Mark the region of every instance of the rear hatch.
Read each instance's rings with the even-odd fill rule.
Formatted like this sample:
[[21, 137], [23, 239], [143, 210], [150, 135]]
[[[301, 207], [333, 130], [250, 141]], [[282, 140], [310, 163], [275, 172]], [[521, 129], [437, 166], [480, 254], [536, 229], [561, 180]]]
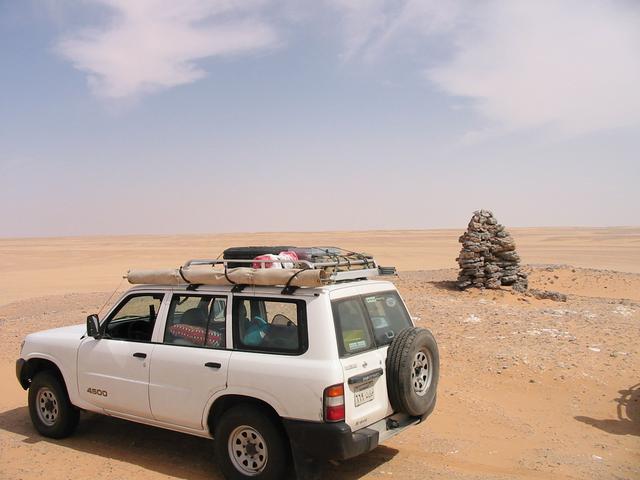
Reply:
[[344, 389], [345, 411], [345, 422], [354, 430], [365, 427], [392, 414], [393, 410], [388, 400], [385, 365], [388, 346], [396, 335], [406, 328], [412, 326], [411, 320], [404, 304], [396, 290], [385, 284], [386, 290], [375, 289], [373, 284], [364, 288], [332, 291], [332, 307], [338, 344], [345, 381]]

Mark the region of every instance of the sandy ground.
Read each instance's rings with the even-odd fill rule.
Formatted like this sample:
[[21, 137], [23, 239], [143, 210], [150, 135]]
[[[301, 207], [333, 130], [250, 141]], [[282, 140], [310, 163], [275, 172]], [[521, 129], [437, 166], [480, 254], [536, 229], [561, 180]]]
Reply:
[[402, 271], [396, 282], [418, 324], [433, 330], [441, 350], [441, 378], [437, 408], [428, 421], [359, 458], [326, 467], [326, 476], [342, 479], [371, 478], [444, 479], [640, 479], [640, 228], [612, 229], [511, 229], [530, 274], [531, 287], [568, 293], [567, 303], [538, 300], [506, 290], [458, 292], [453, 286], [458, 231], [435, 231], [244, 235], [0, 240], [0, 479], [129, 478], [221, 479], [209, 441], [96, 415], [84, 414], [75, 436], [58, 442], [38, 436], [29, 422], [25, 393], [15, 381], [14, 364], [22, 337], [33, 330], [78, 323], [105, 303], [127, 268], [176, 265], [188, 258], [216, 256], [225, 246], [263, 243], [334, 244], [375, 253], [386, 264], [396, 264]]

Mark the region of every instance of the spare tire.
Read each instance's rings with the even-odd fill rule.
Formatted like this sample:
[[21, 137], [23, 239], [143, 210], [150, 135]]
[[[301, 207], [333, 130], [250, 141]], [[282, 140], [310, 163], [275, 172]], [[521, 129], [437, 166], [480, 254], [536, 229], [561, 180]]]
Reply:
[[407, 413], [412, 416], [423, 416], [431, 413], [435, 405], [437, 385], [439, 374], [439, 354], [436, 342], [432, 334], [428, 329], [414, 327], [405, 329], [393, 340], [388, 349], [386, 363], [386, 376], [389, 399], [394, 411]]

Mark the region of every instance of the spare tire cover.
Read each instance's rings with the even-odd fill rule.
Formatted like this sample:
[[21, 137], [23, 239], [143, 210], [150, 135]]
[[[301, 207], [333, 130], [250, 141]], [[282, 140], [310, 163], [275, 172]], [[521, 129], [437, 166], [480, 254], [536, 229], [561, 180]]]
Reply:
[[436, 342], [431, 332], [423, 328], [412, 327], [404, 330], [393, 340], [387, 352], [386, 367], [386, 375], [389, 398], [394, 411], [407, 413], [412, 416], [422, 416], [431, 412], [435, 406], [437, 385], [439, 374], [439, 354]]

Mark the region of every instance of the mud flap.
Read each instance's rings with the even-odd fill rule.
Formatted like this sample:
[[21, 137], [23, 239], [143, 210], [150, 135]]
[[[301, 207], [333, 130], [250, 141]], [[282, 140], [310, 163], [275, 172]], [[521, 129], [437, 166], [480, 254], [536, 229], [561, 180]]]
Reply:
[[292, 448], [292, 455], [295, 472], [295, 478], [299, 480], [321, 480], [323, 468], [326, 462], [315, 459], [306, 454], [298, 448]]

